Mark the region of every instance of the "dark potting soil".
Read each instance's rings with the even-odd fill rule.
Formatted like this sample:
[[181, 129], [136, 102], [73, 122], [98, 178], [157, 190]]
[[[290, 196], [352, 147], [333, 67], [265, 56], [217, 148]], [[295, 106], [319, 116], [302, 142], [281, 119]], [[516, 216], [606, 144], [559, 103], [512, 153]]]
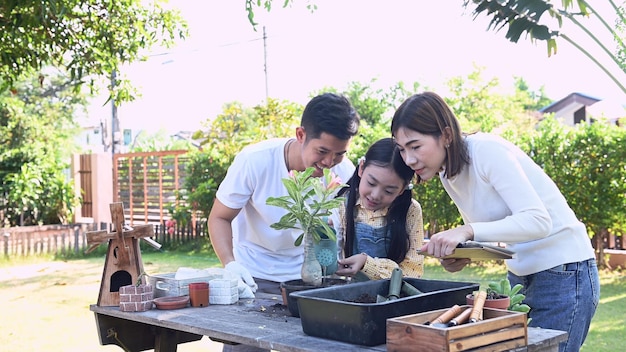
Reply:
[[[351, 300], [347, 300], [348, 302], [357, 303], [377, 303], [377, 296], [372, 296], [366, 293], [364, 293], [360, 295], [355, 299]], [[407, 296], [401, 293], [400, 298], [405, 297]]]
[[254, 303], [249, 307], [249, 311], [261, 312], [265, 315], [271, 318], [276, 318], [283, 319], [288, 316], [291, 316], [287, 306], [278, 303], [271, 305], [261, 305], [257, 303]]
[[486, 298], [487, 300], [491, 300], [504, 298], [507, 297], [499, 294], [499, 293], [492, 291], [488, 291], [487, 294]]
[[376, 303], [376, 297], [372, 297], [372, 296], [366, 293], [364, 293], [360, 295], [355, 299], [350, 302], [357, 303]]

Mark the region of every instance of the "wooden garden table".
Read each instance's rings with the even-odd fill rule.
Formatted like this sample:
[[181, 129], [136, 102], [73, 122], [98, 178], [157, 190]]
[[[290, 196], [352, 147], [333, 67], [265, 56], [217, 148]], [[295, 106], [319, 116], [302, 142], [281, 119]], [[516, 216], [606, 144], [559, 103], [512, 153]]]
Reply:
[[[286, 352], [327, 351], [337, 352], [344, 351], [386, 351], [386, 344], [370, 347], [351, 344], [307, 335], [303, 332], [299, 318], [291, 317], [280, 296], [261, 293], [257, 293], [255, 299], [243, 299], [232, 305], [211, 305], [201, 308], [188, 308], [172, 310], [162, 310], [154, 309], [144, 312], [123, 312], [117, 307], [101, 307], [94, 304], [89, 309], [94, 312], [101, 345], [115, 344], [128, 351], [142, 351], [152, 349], [156, 352], [177, 351], [177, 344], [199, 340], [205, 335], [215, 341], [227, 343], [239, 343]], [[567, 338], [567, 332], [555, 330], [528, 328], [528, 346], [511, 350], [517, 352], [558, 351], [558, 344]]]

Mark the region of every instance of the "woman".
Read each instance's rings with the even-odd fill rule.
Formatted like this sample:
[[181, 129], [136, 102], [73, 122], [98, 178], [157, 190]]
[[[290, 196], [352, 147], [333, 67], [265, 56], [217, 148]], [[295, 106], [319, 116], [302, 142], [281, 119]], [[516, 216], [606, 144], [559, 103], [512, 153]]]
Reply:
[[[464, 225], [434, 234], [422, 249], [432, 255], [441, 258], [452, 253], [458, 244], [468, 240], [506, 243], [508, 248], [516, 252], [515, 258], [507, 260], [508, 276], [512, 285], [519, 283], [524, 285], [525, 302], [530, 306], [531, 326], [568, 331], [570, 338], [560, 346], [560, 351], [578, 351], [583, 343], [599, 300], [599, 279], [595, 256], [584, 224], [578, 220], [554, 182], [519, 148], [499, 137], [483, 133], [462, 134], [458, 121], [445, 101], [435, 93], [426, 92], [409, 97], [394, 113], [391, 129], [403, 159], [415, 172], [420, 183], [438, 175], [445, 189], [457, 206], [464, 220]], [[442, 259], [441, 264], [450, 272], [460, 271], [470, 259]]]
[[416, 254], [423, 243], [423, 226], [421, 206], [412, 196], [412, 180], [414, 176], [413, 170], [405, 164], [400, 156], [392, 138], [384, 138], [372, 144], [359, 164], [353, 175], [347, 183], [349, 187], [343, 188], [338, 195], [346, 197], [346, 203], [339, 210], [340, 215], [338, 237], [344, 241], [343, 250], [345, 259], [340, 260], [336, 274], [346, 276], [364, 275], [371, 279], [389, 278], [394, 268], [400, 268], [404, 276], [421, 277], [423, 273], [423, 256]]

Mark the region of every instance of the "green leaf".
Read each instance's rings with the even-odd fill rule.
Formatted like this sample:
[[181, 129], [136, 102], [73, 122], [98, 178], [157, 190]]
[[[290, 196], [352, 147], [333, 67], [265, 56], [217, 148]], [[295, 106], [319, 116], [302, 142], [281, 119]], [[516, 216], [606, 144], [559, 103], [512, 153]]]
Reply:
[[282, 181], [286, 188], [289, 195], [292, 199], [297, 199], [299, 198], [298, 187], [295, 181], [289, 178], [283, 178]]
[[526, 313], [528, 313], [531, 309], [528, 305], [524, 304], [517, 304], [515, 305], [510, 307], [509, 310], [514, 311]]
[[507, 278], [501, 280], [501, 284], [503, 285], [503, 293], [508, 296], [510, 297], [511, 295], [511, 287], [510, 282]]
[[309, 167], [304, 171], [302, 173], [302, 179], [308, 179], [310, 180], [311, 175], [314, 173], [315, 169], [314, 167]]
[[270, 197], [266, 200], [266, 204], [269, 205], [277, 206], [288, 210], [292, 208], [294, 204], [289, 198], [285, 197]]
[[300, 234], [296, 240], [295, 239], [294, 246], [300, 246], [302, 242], [304, 237], [304, 233]]
[[526, 298], [525, 295], [521, 294], [517, 294], [517, 295], [510, 296], [510, 306], [514, 306], [520, 303]]
[[323, 221], [319, 221], [315, 227], [316, 229], [315, 231], [311, 231], [313, 232], [315, 236], [314, 237], [319, 241], [322, 237], [322, 235], [326, 238], [336, 241], [336, 235], [334, 230], [327, 223]]
[[523, 285], [521, 284], [517, 284], [511, 289], [510, 294], [511, 296], [516, 295], [523, 287]]
[[274, 229], [274, 225], [275, 225], [280, 229], [296, 228], [297, 218], [294, 213], [288, 213], [284, 215], [283, 215], [280, 220], [276, 223], [271, 225]]
[[[334, 195], [338, 188], [334, 186], [330, 188], [325, 185], [320, 178], [311, 177], [316, 168], [310, 167], [302, 172], [292, 171], [289, 177], [282, 180], [284, 186], [286, 187], [288, 195], [280, 197], [267, 197], [266, 204], [279, 207], [287, 210], [287, 214], [282, 217], [277, 223], [270, 225], [274, 229], [299, 228], [304, 232], [311, 235], [316, 243], [320, 240], [322, 236], [336, 240], [336, 236], [334, 232], [323, 219], [331, 215], [331, 210], [337, 208], [342, 205], [344, 198], [335, 199]], [[330, 170], [324, 169], [324, 178], [330, 183], [334, 177]], [[317, 231], [312, 231], [309, 229], [320, 229]], [[301, 240], [295, 242], [300, 244]]]

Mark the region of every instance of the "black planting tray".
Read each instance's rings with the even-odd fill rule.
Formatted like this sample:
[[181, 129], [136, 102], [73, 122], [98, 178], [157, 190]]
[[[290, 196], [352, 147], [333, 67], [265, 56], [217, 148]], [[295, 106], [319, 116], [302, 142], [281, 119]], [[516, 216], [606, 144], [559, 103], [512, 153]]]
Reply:
[[291, 293], [291, 297], [296, 298], [302, 326], [304, 333], [313, 336], [362, 345], [373, 346], [386, 343], [386, 322], [388, 318], [396, 317], [451, 307], [456, 304], [461, 305], [466, 304], [466, 295], [478, 290], [480, 285], [476, 283], [408, 278], [403, 279], [424, 293], [416, 296], [402, 297], [398, 299], [379, 303], [371, 303], [363, 297], [373, 297], [374, 302], [377, 295], [388, 296], [390, 279], [362, 282], [296, 292]]

